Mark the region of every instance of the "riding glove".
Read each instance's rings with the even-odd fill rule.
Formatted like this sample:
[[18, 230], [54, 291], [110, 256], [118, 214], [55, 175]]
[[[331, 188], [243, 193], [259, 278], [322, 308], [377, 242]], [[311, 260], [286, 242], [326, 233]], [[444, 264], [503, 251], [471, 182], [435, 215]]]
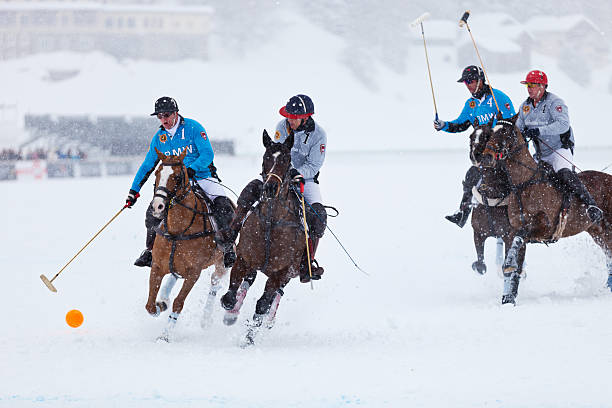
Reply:
[[189, 167], [187, 167], [187, 173], [189, 178], [192, 179], [195, 177], [196, 171], [193, 169]]
[[137, 200], [140, 195], [139, 193], [131, 189], [130, 188], [129, 193], [126, 199], [126, 203], [125, 207], [130, 208], [135, 204]]
[[298, 170], [293, 168], [292, 168], [289, 173], [291, 178], [292, 178], [292, 183], [299, 185], [305, 183], [305, 180], [302, 174], [300, 174]]
[[438, 132], [446, 126], [446, 122], [442, 120], [438, 119], [437, 119], [433, 121], [434, 125], [434, 127]]
[[531, 139], [532, 140], [537, 141], [540, 134], [539, 128], [530, 128], [532, 129], [528, 129], [524, 130], [523, 134], [524, 136], [527, 140]]

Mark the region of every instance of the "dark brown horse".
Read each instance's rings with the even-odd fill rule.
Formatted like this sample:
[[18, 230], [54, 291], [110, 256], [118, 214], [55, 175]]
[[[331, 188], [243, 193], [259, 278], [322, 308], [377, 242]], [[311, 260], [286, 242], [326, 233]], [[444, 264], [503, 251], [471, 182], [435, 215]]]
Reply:
[[[497, 259], [498, 265], [501, 271], [504, 256], [503, 252], [505, 246], [505, 254], [510, 249], [513, 237], [512, 230], [508, 217], [507, 208], [508, 197], [510, 193], [509, 182], [505, 174], [497, 169], [480, 168], [480, 173], [490, 173], [485, 176], [488, 183], [482, 182], [473, 189], [473, 195], [479, 204], [473, 209], [471, 223], [473, 230], [473, 239], [478, 259], [472, 265], [472, 269], [479, 274], [485, 274], [487, 269], [484, 260], [484, 245], [487, 238], [492, 237], [497, 237]], [[483, 126], [476, 121], [470, 139], [470, 159], [475, 167], [480, 167], [479, 161], [485, 146], [482, 139], [487, 134], [483, 134]], [[519, 267], [518, 274], [522, 272], [524, 264], [525, 246], [519, 252]]]
[[[152, 216], [162, 220], [158, 228], [152, 252], [152, 262], [149, 285], [149, 293], [146, 309], [151, 315], [156, 316], [169, 307], [169, 295], [178, 277], [182, 277], [184, 282], [172, 305], [172, 312], [169, 316], [168, 324], [159, 339], [169, 341], [169, 337], [179, 315], [183, 308], [185, 299], [200, 276], [202, 270], [214, 264], [215, 270], [211, 277], [211, 289], [206, 303], [202, 326], [208, 321], [215, 296], [220, 284], [219, 282], [226, 272], [223, 261], [223, 252], [216, 247], [211, 213], [205, 201], [195, 193], [189, 182], [188, 173], [183, 161], [187, 151], [185, 150], [178, 156], [167, 156], [155, 149], [161, 162], [155, 173], [155, 193], [151, 204]], [[169, 274], [165, 285], [161, 292], [159, 301], [156, 300], [164, 276]]]
[[[568, 209], [563, 210], [563, 194], [550, 182], [548, 177], [529, 152], [527, 142], [515, 124], [517, 115], [510, 120], [498, 120], [495, 127], [485, 127], [486, 139], [480, 162], [486, 169], [498, 169], [504, 172], [509, 179], [511, 192], [508, 203], [508, 217], [514, 233], [512, 246], [508, 252], [504, 264], [505, 288], [501, 303], [515, 303], [518, 287], [518, 263], [519, 251], [526, 243], [533, 242], [551, 243], [563, 237], [572, 236], [584, 231], [588, 232], [597, 244], [604, 250], [610, 275], [612, 272], [612, 175], [595, 171], [580, 172], [579, 177], [603, 212], [603, 219], [598, 224], [593, 224], [587, 215], [586, 205], [573, 196]], [[493, 174], [484, 172], [485, 182], [488, 174]], [[609, 276], [608, 285], [612, 286]]]
[[237, 247], [237, 260], [232, 269], [228, 291], [221, 299], [222, 306], [228, 311], [225, 320], [227, 325], [235, 322], [246, 293], [254, 280], [258, 270], [268, 277], [263, 294], [257, 302], [254, 316], [248, 328], [244, 346], [254, 344], [254, 337], [263, 323], [270, 329], [273, 324], [277, 308], [285, 286], [291, 278], [298, 276], [301, 258], [305, 248], [305, 236], [300, 204], [291, 184], [289, 173], [291, 166], [291, 151], [294, 141], [293, 133], [282, 143], [273, 143], [265, 130], [263, 136], [263, 143], [266, 149], [264, 154], [262, 167], [264, 179], [261, 198], [244, 222]]

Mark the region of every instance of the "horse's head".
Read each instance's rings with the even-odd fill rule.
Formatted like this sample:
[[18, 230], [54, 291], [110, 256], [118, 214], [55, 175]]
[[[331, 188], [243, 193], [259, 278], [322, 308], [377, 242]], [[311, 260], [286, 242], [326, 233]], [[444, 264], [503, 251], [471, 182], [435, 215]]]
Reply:
[[477, 118], [473, 124], [473, 130], [470, 136], [470, 151], [469, 155], [471, 162], [472, 160], [473, 165], [478, 166], [487, 141], [489, 136], [490, 126], [487, 124], [481, 125]]
[[291, 151], [294, 141], [294, 135], [293, 130], [283, 143], [273, 143], [266, 130], [263, 130], [263, 143], [266, 149], [263, 159], [262, 166], [262, 176], [264, 177], [263, 194], [263, 198], [273, 198], [279, 195], [283, 182], [287, 179], [289, 170], [291, 167]]
[[153, 199], [151, 203], [152, 211], [152, 215], [157, 218], [162, 218], [163, 214], [168, 209], [169, 201], [173, 198], [180, 192], [184, 190], [188, 187], [188, 177], [187, 170], [183, 162], [185, 156], [187, 151], [185, 148], [179, 156], [167, 156], [162, 153], [155, 147], [155, 150], [161, 163], [155, 173], [155, 187]]
[[485, 167], [493, 167], [502, 162], [513, 155], [527, 145], [520, 141], [524, 139], [518, 129], [515, 125], [518, 115], [508, 119], [498, 119], [496, 125], [492, 128], [489, 136], [481, 156], [480, 164]]

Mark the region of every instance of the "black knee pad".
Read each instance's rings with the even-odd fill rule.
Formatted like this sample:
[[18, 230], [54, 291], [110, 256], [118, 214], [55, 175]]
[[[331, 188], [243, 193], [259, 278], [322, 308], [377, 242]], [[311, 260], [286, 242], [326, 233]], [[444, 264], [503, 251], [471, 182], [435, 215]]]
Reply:
[[234, 211], [234, 205], [228, 197], [222, 196], [217, 196], [213, 201], [214, 212], [223, 217], [233, 217]]
[[321, 238], [324, 234], [327, 222], [327, 215], [326, 211], [324, 207], [321, 203], [315, 203], [308, 207], [307, 214], [307, 222], [309, 226], [311, 234], [319, 238]]
[[262, 190], [263, 184], [262, 180], [253, 180], [248, 183], [242, 191], [237, 201], [237, 205], [243, 208], [249, 208], [260, 198]]
[[475, 166], [471, 166], [466, 173], [465, 178], [464, 185], [465, 187], [469, 187], [470, 189], [476, 185], [480, 179], [481, 178], [481, 174], [479, 169]]

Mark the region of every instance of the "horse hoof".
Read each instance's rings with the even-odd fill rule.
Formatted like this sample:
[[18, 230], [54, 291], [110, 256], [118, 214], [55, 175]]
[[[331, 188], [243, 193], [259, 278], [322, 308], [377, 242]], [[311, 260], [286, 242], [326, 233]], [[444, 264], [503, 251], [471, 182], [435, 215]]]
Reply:
[[479, 261], [475, 261], [472, 265], [472, 269], [476, 272], [481, 275], [484, 275], [486, 272], [486, 264], [483, 262]]
[[507, 304], [511, 304], [514, 306], [516, 306], [516, 300], [515, 296], [511, 295], [503, 295], [502, 298], [502, 305]]
[[227, 326], [230, 326], [236, 323], [236, 322], [238, 318], [238, 314], [236, 313], [232, 313], [228, 312], [224, 315], [223, 319], [223, 323]]
[[232, 310], [234, 307], [236, 303], [236, 293], [231, 291], [229, 291], [224, 295], [220, 299], [222, 307], [226, 310]]
[[156, 309], [158, 309], [158, 314], [167, 310], [168, 309], [168, 305], [165, 300], [160, 301], [156, 302]]
[[157, 343], [168, 343], [170, 342], [169, 337], [168, 335], [161, 335], [156, 339]]

